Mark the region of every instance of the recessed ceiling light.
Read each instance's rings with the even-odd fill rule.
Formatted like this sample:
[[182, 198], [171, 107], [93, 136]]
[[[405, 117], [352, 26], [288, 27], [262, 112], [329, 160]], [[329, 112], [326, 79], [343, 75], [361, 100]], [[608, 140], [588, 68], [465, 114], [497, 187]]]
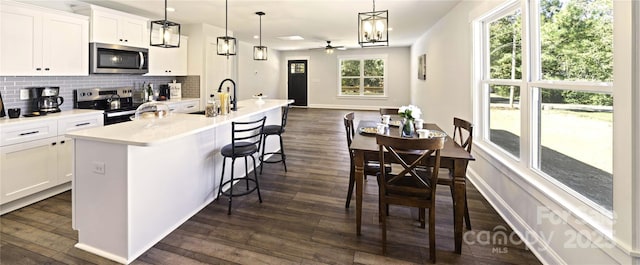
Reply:
[[304, 40], [304, 38], [300, 36], [295, 35], [293, 36], [286, 36], [276, 37], [282, 40], [292, 40], [290, 41]]
[[258, 39], [261, 37], [257, 35], [254, 35], [253, 37], [254, 39]]
[[168, 7], [165, 9], [169, 12], [174, 12], [175, 10], [176, 9], [172, 7]]

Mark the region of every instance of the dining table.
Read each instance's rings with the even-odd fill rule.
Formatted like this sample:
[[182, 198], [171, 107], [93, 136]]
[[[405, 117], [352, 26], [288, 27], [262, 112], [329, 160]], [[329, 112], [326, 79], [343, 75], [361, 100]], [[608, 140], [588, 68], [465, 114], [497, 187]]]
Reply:
[[[441, 159], [440, 168], [446, 168], [451, 170], [454, 184], [453, 202], [454, 220], [454, 232], [455, 252], [460, 254], [462, 245], [464, 211], [466, 200], [466, 173], [468, 162], [476, 159], [448, 135], [441, 153]], [[365, 158], [376, 157], [379, 151], [379, 147], [376, 141], [375, 133], [371, 133], [371, 128], [376, 128], [379, 121], [365, 120], [361, 120], [358, 124], [353, 140], [350, 147], [354, 154], [356, 193], [356, 223], [357, 235], [361, 236], [362, 209], [363, 189]], [[398, 126], [390, 126], [385, 130], [385, 134], [400, 136], [400, 131]], [[436, 130], [444, 132], [437, 124], [429, 123], [424, 123], [422, 128], [430, 130]]]

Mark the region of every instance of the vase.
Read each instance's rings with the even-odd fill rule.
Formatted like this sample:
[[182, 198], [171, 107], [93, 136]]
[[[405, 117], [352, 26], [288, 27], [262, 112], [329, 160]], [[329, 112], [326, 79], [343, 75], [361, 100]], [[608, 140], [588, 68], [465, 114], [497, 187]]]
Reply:
[[401, 137], [413, 137], [415, 131], [413, 119], [403, 118], [402, 123]]

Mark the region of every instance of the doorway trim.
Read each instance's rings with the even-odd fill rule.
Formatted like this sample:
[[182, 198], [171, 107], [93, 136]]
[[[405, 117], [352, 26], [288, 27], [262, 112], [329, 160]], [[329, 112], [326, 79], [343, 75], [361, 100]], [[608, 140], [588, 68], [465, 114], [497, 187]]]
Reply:
[[285, 80], [285, 84], [284, 89], [285, 98], [289, 99], [288, 94], [289, 89], [288, 78], [288, 74], [290, 70], [288, 67], [288, 62], [291, 60], [306, 60], [307, 62], [307, 70], [306, 68], [307, 74], [307, 106], [297, 106], [291, 105], [292, 107], [309, 108], [310, 104], [310, 80], [310, 75], [308, 70], [310, 66], [311, 63], [310, 56], [290, 56], [286, 57], [285, 58], [284, 62], [284, 67], [285, 71], [283, 71], [284, 75], [283, 76], [283, 80]]

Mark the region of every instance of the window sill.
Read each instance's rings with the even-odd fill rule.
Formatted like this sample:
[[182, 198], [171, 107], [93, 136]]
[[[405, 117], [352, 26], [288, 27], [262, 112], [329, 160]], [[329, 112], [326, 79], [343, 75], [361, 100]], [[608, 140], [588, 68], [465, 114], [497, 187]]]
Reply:
[[336, 98], [341, 99], [352, 99], [371, 100], [386, 100], [390, 98], [387, 96], [373, 96], [355, 95], [337, 95]]

